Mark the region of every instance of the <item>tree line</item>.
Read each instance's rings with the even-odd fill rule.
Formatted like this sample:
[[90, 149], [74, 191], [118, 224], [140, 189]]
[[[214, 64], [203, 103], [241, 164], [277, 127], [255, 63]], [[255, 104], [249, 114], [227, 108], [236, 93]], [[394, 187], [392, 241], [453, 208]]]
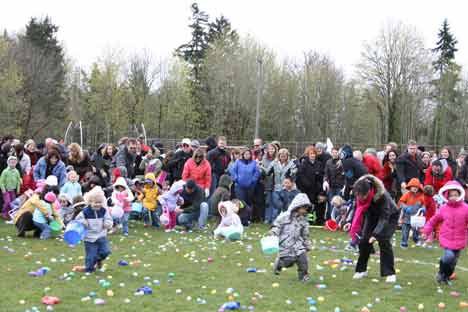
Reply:
[[[464, 77], [462, 68], [456, 61], [457, 41], [447, 21], [443, 21], [439, 33], [434, 35], [434, 47], [427, 47], [417, 29], [401, 22], [388, 23], [371, 39], [363, 44], [360, 58], [349, 78], [330, 56], [311, 50], [303, 53], [302, 57], [281, 59], [270, 49], [251, 36], [241, 36], [224, 15], [213, 19], [194, 2], [190, 22], [191, 40], [175, 48], [173, 54], [165, 59], [155, 59], [148, 50], [126, 56], [120, 51], [112, 50], [100, 57], [86, 70], [73, 65], [57, 38], [58, 26], [49, 18], [31, 18], [24, 31], [12, 36], [5, 30], [0, 40], [0, 133], [26, 138], [62, 137], [70, 121], [83, 121], [85, 145], [94, 147], [101, 142], [111, 142], [122, 136], [131, 134], [143, 123], [149, 137], [168, 138], [195, 137], [202, 138], [212, 135], [226, 135], [230, 140], [241, 141], [251, 140], [254, 134], [257, 88], [261, 85], [260, 137], [284, 141], [310, 142], [329, 137], [335, 142], [372, 145], [379, 145], [391, 141], [402, 143], [414, 139], [432, 146], [451, 145], [467, 145], [468, 131], [468, 79]], [[259, 82], [258, 70], [260, 65], [263, 73]]]

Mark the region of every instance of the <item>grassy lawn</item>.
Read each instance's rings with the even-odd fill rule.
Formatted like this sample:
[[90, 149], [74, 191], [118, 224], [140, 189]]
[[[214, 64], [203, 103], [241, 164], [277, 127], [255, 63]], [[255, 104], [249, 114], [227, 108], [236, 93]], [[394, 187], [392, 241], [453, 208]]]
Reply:
[[[71, 272], [72, 267], [83, 263], [84, 250], [82, 245], [72, 249], [59, 240], [41, 241], [30, 237], [23, 239], [16, 238], [14, 227], [3, 223], [0, 226], [0, 311], [24, 311], [35, 306], [42, 311], [47, 310], [40, 300], [45, 294], [59, 297], [62, 302], [54, 307], [55, 311], [216, 311], [228, 298], [227, 289], [234, 288], [232, 295], [245, 307], [253, 306], [255, 311], [311, 311], [306, 297], [315, 298], [317, 311], [335, 311], [336, 306], [342, 311], [360, 311], [364, 306], [371, 305], [369, 311], [398, 311], [402, 305], [410, 311], [417, 311], [419, 303], [425, 305], [424, 311], [439, 311], [437, 305], [441, 302], [446, 303], [445, 311], [458, 311], [460, 301], [467, 301], [468, 274], [464, 268], [468, 267], [466, 252], [462, 254], [457, 271], [458, 279], [451, 287], [445, 286], [440, 290], [434, 280], [440, 249], [410, 248], [406, 250], [395, 248], [400, 289], [385, 283], [379, 278], [378, 258], [372, 257], [370, 265], [370, 278], [360, 281], [352, 281], [353, 267], [325, 263], [330, 260], [346, 257], [356, 260], [356, 255], [342, 250], [348, 241], [343, 233], [329, 233], [319, 228], [310, 229], [314, 250], [309, 254], [311, 282], [307, 284], [298, 283], [295, 267], [283, 272], [280, 276], [271, 275], [271, 265], [274, 259], [263, 255], [259, 246], [259, 239], [268, 228], [261, 226], [251, 226], [242, 242], [230, 243], [214, 239], [207, 233], [178, 234], [143, 228], [140, 223], [132, 224], [129, 238], [124, 238], [119, 233], [110, 236], [113, 253], [106, 263], [105, 272], [89, 275], [77, 273], [68, 280], [63, 278], [63, 274]], [[27, 273], [46, 265], [51, 269], [44, 277], [30, 277]], [[81, 302], [92, 291], [107, 302], [98, 307], [92, 300]], [[134, 296], [136, 289], [148, 284], [152, 286], [153, 295]], [[99, 283], [102, 278], [110, 282], [114, 296], [109, 297]], [[131, 262], [130, 266], [118, 266], [119, 259]], [[248, 267], [254, 267], [262, 272], [246, 273]], [[171, 271], [176, 275], [170, 282], [168, 275]], [[327, 288], [317, 289], [316, 284], [325, 284]], [[453, 297], [453, 291], [460, 292], [460, 297]]]

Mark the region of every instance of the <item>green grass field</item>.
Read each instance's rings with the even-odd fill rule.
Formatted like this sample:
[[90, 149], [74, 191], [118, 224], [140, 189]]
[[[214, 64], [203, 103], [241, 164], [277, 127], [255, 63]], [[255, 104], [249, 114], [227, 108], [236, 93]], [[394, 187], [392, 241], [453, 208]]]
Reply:
[[[45, 241], [30, 238], [20, 239], [16, 237], [14, 226], [2, 223], [0, 227], [0, 311], [24, 311], [35, 306], [44, 312], [46, 308], [40, 301], [45, 294], [59, 297], [62, 302], [54, 307], [54, 311], [216, 311], [228, 299], [227, 288], [234, 288], [232, 295], [245, 307], [253, 306], [254, 311], [311, 311], [306, 297], [315, 298], [317, 311], [335, 311], [336, 306], [342, 311], [359, 311], [369, 304], [369, 311], [399, 311], [401, 306], [407, 307], [408, 311], [418, 311], [418, 304], [424, 304], [424, 311], [438, 311], [439, 302], [446, 303], [445, 311], [458, 311], [460, 301], [468, 300], [467, 290], [468, 286], [468, 258], [463, 251], [457, 271], [458, 279], [451, 287], [445, 286], [440, 290], [434, 280], [440, 249], [410, 248], [406, 250], [395, 248], [400, 289], [385, 283], [379, 278], [378, 258], [372, 257], [370, 265], [370, 278], [360, 281], [352, 281], [353, 266], [333, 266], [324, 262], [345, 257], [356, 259], [356, 255], [342, 250], [348, 241], [343, 233], [331, 233], [319, 228], [310, 229], [314, 250], [309, 253], [311, 282], [304, 284], [297, 281], [295, 268], [288, 269], [279, 276], [271, 274], [271, 265], [274, 259], [263, 255], [260, 250], [259, 239], [268, 228], [261, 225], [248, 228], [243, 242], [228, 243], [221, 240], [215, 240], [206, 232], [182, 234], [143, 228], [140, 223], [133, 223], [128, 239], [116, 233], [110, 237], [113, 254], [106, 262], [105, 272], [88, 275], [77, 273], [68, 280], [63, 278], [64, 274], [71, 272], [72, 267], [83, 263], [84, 249], [81, 245], [71, 249], [58, 239]], [[30, 277], [27, 273], [46, 265], [51, 269], [44, 277]], [[136, 289], [148, 284], [153, 288], [153, 295], [134, 296]], [[98, 298], [104, 299], [106, 304], [99, 306], [92, 301], [81, 301], [91, 292], [96, 292]], [[109, 297], [99, 283], [102, 278], [110, 282], [114, 296]], [[254, 267], [267, 272], [246, 273], [248, 267]], [[118, 266], [118, 260], [126, 260], [134, 265]], [[173, 281], [168, 280], [168, 272], [176, 273]], [[326, 284], [326, 289], [317, 289], [316, 284]], [[454, 291], [460, 293], [459, 297], [452, 296]]]

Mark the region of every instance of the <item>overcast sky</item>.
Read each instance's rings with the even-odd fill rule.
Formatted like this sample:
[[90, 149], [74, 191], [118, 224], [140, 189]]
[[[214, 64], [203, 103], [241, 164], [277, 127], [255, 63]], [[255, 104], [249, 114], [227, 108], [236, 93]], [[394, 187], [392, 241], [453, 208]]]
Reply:
[[[423, 36], [428, 47], [434, 47], [438, 30], [444, 18], [448, 18], [451, 27], [459, 42], [458, 63], [468, 66], [468, 21], [467, 14], [468, 5], [462, 5], [466, 1], [446, 0], [353, 0], [301, 0], [268, 0], [198, 0], [199, 6], [213, 18], [222, 14], [231, 20], [233, 26], [242, 34], [250, 34], [267, 46], [276, 51], [280, 57], [299, 57], [304, 51], [315, 50], [328, 54], [348, 73], [353, 70], [353, 65], [358, 61], [363, 42], [373, 38], [384, 23], [390, 20], [400, 20], [417, 28]], [[78, 1], [58, 0], [17, 0], [4, 2], [0, 11], [0, 28], [15, 32], [23, 29], [30, 17], [49, 15], [55, 24], [60, 25], [59, 38], [65, 45], [68, 55], [81, 66], [88, 66], [110, 48], [119, 48], [130, 54], [147, 48], [155, 57], [169, 57], [175, 48], [190, 38], [188, 26], [191, 0], [82, 0]]]

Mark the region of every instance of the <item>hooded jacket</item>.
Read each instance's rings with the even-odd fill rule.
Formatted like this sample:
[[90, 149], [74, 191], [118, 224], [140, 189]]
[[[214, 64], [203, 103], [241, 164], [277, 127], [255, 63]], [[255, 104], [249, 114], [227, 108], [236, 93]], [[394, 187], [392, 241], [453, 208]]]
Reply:
[[163, 207], [163, 209], [167, 209], [171, 212], [175, 210], [177, 206], [177, 202], [183, 200], [183, 199], [180, 194], [182, 191], [185, 184], [185, 181], [181, 180], [179, 180], [172, 185], [169, 191], [159, 196], [158, 200]]
[[[401, 208], [402, 205], [409, 206], [413, 206], [418, 204], [422, 206], [423, 206], [425, 201], [424, 198], [423, 187], [419, 180], [420, 179], [414, 178], [410, 180], [411, 181], [407, 184], [406, 189], [408, 190], [400, 199], [398, 204]], [[419, 191], [416, 194], [410, 191], [409, 191], [411, 187], [417, 187]]]
[[399, 212], [395, 203], [387, 191], [386, 191], [382, 181], [374, 176], [370, 175], [365, 175], [358, 180], [368, 179], [371, 183], [375, 191], [374, 196], [368, 209], [364, 214], [361, 231], [363, 239], [366, 240], [373, 236], [379, 240], [389, 240], [393, 236], [398, 222]]
[[238, 215], [234, 211], [234, 204], [229, 201], [219, 203], [218, 211], [222, 218], [221, 222], [215, 230], [214, 233], [215, 236], [222, 235], [220, 236], [225, 236], [226, 230], [230, 230], [238, 232], [242, 234], [243, 232], [243, 227], [240, 219]]
[[[424, 229], [425, 235], [429, 237], [433, 232], [436, 227], [440, 224], [439, 241], [441, 247], [453, 250], [460, 250], [466, 248], [467, 238], [468, 214], [468, 205], [464, 202], [465, 192], [462, 186], [457, 181], [450, 181], [445, 186], [440, 189], [439, 194], [446, 202], [430, 220], [426, 225]], [[459, 198], [454, 202], [449, 202], [447, 198], [448, 192], [450, 190], [457, 190], [460, 194]]]
[[[121, 206], [125, 213], [126, 212], [130, 212], [131, 210], [131, 203], [134, 199], [133, 193], [132, 192], [129, 188], [125, 178], [121, 177], [119, 177], [113, 185], [114, 190], [112, 194], [112, 200], [115, 206]], [[119, 186], [121, 186], [125, 188], [125, 190], [120, 192], [115, 188]]]
[[274, 222], [271, 229], [270, 234], [278, 236], [279, 240], [279, 257], [296, 257], [311, 249], [311, 244], [309, 238], [309, 225], [306, 216], [301, 216], [297, 213], [297, 209], [301, 207], [311, 207], [311, 203], [307, 195], [303, 193], [299, 193], [293, 200], [287, 210], [279, 215]]
[[439, 192], [440, 189], [447, 183], [453, 179], [453, 176], [451, 167], [447, 164], [447, 165], [442, 167], [442, 172], [439, 174], [434, 174], [432, 170], [432, 165], [430, 165], [425, 174], [424, 186], [425, 185], [430, 185], [434, 187], [435, 192]]
[[193, 180], [200, 188], [205, 189], [209, 189], [211, 186], [211, 167], [209, 162], [204, 158], [198, 165], [193, 158], [189, 158], [186, 162], [183, 169], [182, 178], [184, 181]]
[[210, 198], [210, 203], [211, 211], [214, 212], [218, 212], [217, 208], [220, 202], [222, 202], [227, 201], [231, 199], [231, 192], [232, 180], [230, 176], [226, 174], [222, 174], [219, 180], [219, 184], [217, 188]]
[[357, 159], [353, 157], [353, 151], [350, 145], [344, 145], [340, 152], [340, 157], [343, 168], [345, 179], [345, 187], [346, 185], [345, 197], [348, 198], [349, 193], [353, 186], [356, 181], [367, 173], [367, 169], [362, 162]]
[[159, 191], [158, 188], [155, 175], [152, 173], [147, 173], [145, 176], [145, 180], [149, 180], [153, 181], [153, 185], [151, 186], [147, 183], [144, 184], [142, 195], [143, 193], [142, 203], [143, 207], [151, 211], [155, 211], [157, 208]]

